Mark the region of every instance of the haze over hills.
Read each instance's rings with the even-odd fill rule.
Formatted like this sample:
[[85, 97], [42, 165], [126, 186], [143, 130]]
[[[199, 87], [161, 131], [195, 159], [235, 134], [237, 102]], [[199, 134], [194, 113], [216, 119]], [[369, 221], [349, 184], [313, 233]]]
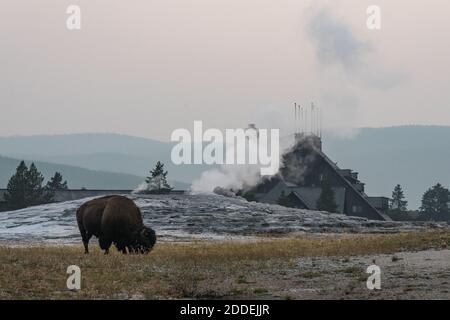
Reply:
[[149, 171], [153, 168], [157, 161], [162, 161], [169, 172], [169, 179], [190, 184], [193, 180], [198, 178], [202, 172], [210, 168], [210, 166], [202, 165], [175, 165], [169, 160], [173, 143], [131, 136], [116, 134], [100, 134], [76, 134], [0, 137], [0, 155], [21, 159], [37, 160], [52, 163], [81, 167], [93, 170], [100, 170], [121, 173], [125, 173], [138, 176], [147, 176]]
[[[341, 138], [331, 134], [325, 134], [323, 140], [323, 148], [330, 158], [342, 168], [350, 168], [358, 172], [362, 182], [366, 183], [366, 192], [370, 195], [390, 196], [394, 186], [398, 183], [402, 184], [411, 210], [419, 207], [422, 194], [428, 188], [438, 182], [450, 187], [450, 126], [400, 126], [384, 128], [363, 128], [353, 138]], [[21, 159], [29, 159], [43, 161], [47, 164], [36, 164], [43, 172], [46, 167], [51, 175], [57, 168], [49, 163], [74, 166], [79, 168], [70, 167], [69, 172], [74, 172], [73, 176], [65, 175], [71, 186], [89, 186], [96, 180], [96, 185], [108, 185], [112, 180], [105, 178], [105, 184], [101, 181], [103, 176], [87, 171], [84, 175], [76, 171], [85, 169], [107, 171], [118, 174], [125, 174], [118, 180], [121, 185], [136, 186], [136, 181], [141, 180], [159, 159], [165, 163], [171, 180], [181, 181], [189, 184], [203, 172], [212, 167], [204, 165], [193, 165], [175, 166], [170, 160], [170, 154], [173, 143], [117, 134], [69, 134], [67, 135], [0, 137], [0, 155]], [[0, 158], [0, 185], [5, 185], [12, 168], [17, 167], [17, 160]]]
[[50, 156], [73, 155], [99, 153], [122, 153], [140, 155], [149, 155], [153, 153], [160, 154], [168, 149], [167, 143], [155, 140], [125, 135], [120, 134], [100, 133], [86, 133], [84, 134], [41, 135], [27, 136], [20, 136], [0, 137], [0, 146], [1, 154], [16, 155], [41, 155]]
[[[144, 181], [144, 177], [128, 174], [86, 169], [78, 167], [44, 162], [38, 161], [34, 161], [38, 169], [43, 175], [47, 181], [53, 176], [56, 171], [62, 173], [64, 178], [68, 181], [69, 188], [76, 189], [82, 188], [93, 189], [134, 189]], [[0, 156], [0, 188], [6, 188], [9, 179], [14, 173], [20, 161], [19, 159]], [[176, 181], [168, 180], [175, 189], [187, 189], [190, 185]], [[32, 161], [26, 161], [28, 167]]]
[[430, 187], [439, 182], [450, 189], [450, 126], [401, 126], [397, 127], [377, 128], [363, 128], [353, 139], [341, 139], [328, 135], [323, 138], [323, 150], [342, 168], [351, 168], [358, 172], [361, 180], [366, 183], [366, 192], [370, 195], [382, 195], [390, 197], [394, 186], [399, 183], [403, 186], [406, 198], [409, 202], [409, 209], [417, 209], [420, 205], [422, 195]]

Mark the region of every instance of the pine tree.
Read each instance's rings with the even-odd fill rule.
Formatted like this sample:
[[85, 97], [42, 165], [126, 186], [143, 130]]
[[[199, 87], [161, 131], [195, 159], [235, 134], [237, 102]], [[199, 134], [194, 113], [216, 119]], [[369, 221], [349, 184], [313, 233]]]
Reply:
[[392, 197], [390, 205], [390, 209], [393, 210], [406, 211], [407, 209], [407, 204], [408, 202], [404, 200], [405, 198], [404, 193], [400, 184], [397, 184], [394, 189], [392, 193]]
[[389, 216], [394, 220], [398, 221], [409, 220], [410, 218], [407, 213], [407, 203], [408, 203], [405, 199], [404, 193], [400, 184], [397, 184], [394, 189], [392, 193], [392, 198], [390, 201]]
[[37, 205], [50, 202], [52, 199], [52, 195], [48, 193], [46, 189], [43, 186], [44, 177], [37, 169], [34, 163], [32, 163], [26, 175], [26, 177], [28, 188], [28, 195], [27, 206]]
[[450, 191], [439, 183], [427, 190], [424, 194], [422, 198], [422, 204], [420, 208], [420, 218], [427, 220], [436, 220], [434, 221], [450, 220], [450, 211], [449, 207], [450, 197]]
[[337, 212], [337, 205], [335, 199], [335, 195], [330, 182], [327, 178], [322, 181], [321, 189], [321, 193], [318, 200], [316, 205], [318, 210], [333, 213]]
[[64, 190], [68, 190], [67, 181], [64, 181], [63, 183], [63, 177], [60, 172], [55, 172], [54, 176], [52, 177], [50, 181], [47, 182], [46, 188], [49, 190], [53, 191]]
[[7, 186], [7, 190], [4, 196], [4, 198], [7, 204], [8, 208], [13, 209], [18, 209], [23, 208], [27, 206], [27, 201], [26, 199], [28, 190], [27, 189], [27, 175], [28, 169], [24, 161], [21, 161], [19, 165], [16, 170], [16, 172], [10, 179]]
[[51, 202], [51, 196], [42, 185], [44, 178], [40, 172], [37, 169], [34, 163], [31, 164], [29, 170], [22, 160], [16, 170], [16, 172], [9, 180], [6, 193], [4, 197], [9, 208], [14, 210], [26, 207]]
[[159, 161], [158, 161], [154, 169], [150, 171], [150, 176], [146, 178], [147, 188], [147, 192], [154, 193], [164, 193], [168, 192], [172, 189], [170, 185], [168, 184], [167, 180], [167, 176], [168, 172], [164, 170], [164, 164]]

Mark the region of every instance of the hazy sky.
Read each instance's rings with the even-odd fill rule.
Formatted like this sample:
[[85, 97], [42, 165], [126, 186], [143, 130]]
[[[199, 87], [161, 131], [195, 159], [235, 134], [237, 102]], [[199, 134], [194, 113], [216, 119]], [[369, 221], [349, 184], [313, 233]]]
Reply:
[[[94, 132], [116, 132], [167, 140], [175, 128], [192, 128], [194, 120], [203, 120], [207, 127], [229, 128], [242, 127], [253, 121], [260, 127], [287, 127], [292, 125], [294, 100], [305, 105], [312, 100], [323, 109], [325, 126], [333, 127], [387, 126], [401, 124], [450, 124], [450, 3], [446, 0], [334, 0], [330, 1], [268, 0], [38, 0], [2, 0], [0, 12], [0, 135]], [[66, 8], [74, 3], [81, 7], [82, 30], [69, 32], [66, 27]], [[373, 4], [380, 5], [382, 12], [382, 28], [378, 32], [366, 28], [366, 8]]]

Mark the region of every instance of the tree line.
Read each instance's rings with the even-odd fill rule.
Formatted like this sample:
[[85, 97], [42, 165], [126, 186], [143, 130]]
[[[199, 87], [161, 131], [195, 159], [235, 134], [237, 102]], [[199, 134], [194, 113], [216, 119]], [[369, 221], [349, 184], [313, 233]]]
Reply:
[[[422, 197], [421, 204], [419, 210], [417, 220], [426, 221], [450, 221], [450, 210], [449, 206], [450, 200], [450, 190], [439, 183], [437, 184], [426, 190]], [[412, 220], [407, 207], [408, 202], [405, 200], [405, 196], [402, 188], [400, 184], [396, 184], [390, 201], [390, 205], [388, 213], [393, 220]]]
[[54, 176], [44, 185], [44, 177], [38, 170], [35, 164], [31, 163], [30, 167], [28, 168], [24, 161], [21, 161], [14, 175], [9, 179], [6, 192], [4, 195], [7, 209], [11, 210], [15, 210], [31, 206], [54, 202], [55, 191], [68, 189], [67, 181], [63, 181], [63, 177], [59, 172], [55, 172]]
[[[24, 161], [21, 161], [14, 174], [9, 180], [4, 198], [8, 210], [14, 210], [36, 205], [44, 204], [54, 202], [55, 192], [68, 189], [67, 181], [63, 181], [63, 177], [61, 173], [55, 172], [54, 176], [44, 185], [44, 178], [33, 162], [28, 169]], [[421, 205], [419, 209], [417, 220], [426, 221], [450, 221], [450, 190], [438, 183], [425, 191], [422, 197]], [[388, 215], [394, 220], [415, 220], [411, 216], [402, 186], [398, 183], [393, 190], [389, 205]], [[150, 171], [150, 175], [146, 179], [146, 187], [143, 193], [169, 193], [172, 189], [167, 180], [167, 176], [168, 172], [164, 170], [164, 164], [158, 161], [154, 169]], [[333, 189], [328, 179], [323, 179], [321, 187], [321, 193], [316, 205], [319, 211], [336, 212], [337, 206]], [[284, 206], [290, 207], [295, 205], [288, 196], [283, 191], [277, 203]], [[251, 201], [255, 199], [247, 199]]]
[[[421, 205], [419, 209], [417, 217], [412, 217], [411, 212], [407, 207], [408, 203], [405, 199], [404, 192], [401, 185], [397, 184], [392, 192], [392, 196], [389, 202], [389, 208], [387, 213], [393, 220], [400, 221], [412, 220], [427, 221], [450, 221], [450, 190], [438, 183], [427, 190], [426, 190], [422, 197]], [[321, 192], [316, 204], [317, 210], [333, 213], [337, 211], [337, 206], [333, 189], [328, 179], [324, 179], [321, 186]], [[278, 204], [288, 207], [294, 207], [295, 203], [283, 191], [278, 200]]]
[[[68, 186], [67, 181], [63, 181], [63, 177], [61, 173], [55, 172], [54, 176], [44, 185], [44, 177], [38, 170], [35, 164], [31, 163], [29, 169], [23, 160], [16, 169], [15, 174], [9, 179], [4, 197], [6, 203], [6, 207], [0, 209], [5, 210], [14, 210], [21, 209], [26, 207], [50, 203], [55, 201], [55, 191], [68, 190]], [[142, 193], [157, 194], [169, 193], [173, 189], [167, 181], [167, 176], [168, 172], [164, 170], [164, 164], [158, 161], [154, 169], [150, 171], [150, 175], [146, 179], [146, 186]]]

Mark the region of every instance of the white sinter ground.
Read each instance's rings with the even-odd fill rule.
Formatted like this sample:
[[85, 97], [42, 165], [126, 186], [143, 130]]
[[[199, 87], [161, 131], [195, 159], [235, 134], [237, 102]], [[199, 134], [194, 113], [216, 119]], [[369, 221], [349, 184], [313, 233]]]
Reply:
[[[248, 202], [240, 198], [232, 198], [210, 194], [152, 195], [148, 196], [134, 195], [128, 195], [141, 209], [145, 224], [152, 227], [157, 233], [159, 240], [168, 241], [197, 238], [202, 239], [230, 239], [251, 237], [260, 234], [273, 234], [286, 235], [294, 233], [391, 233], [405, 231], [415, 231], [427, 228], [445, 228], [446, 224], [428, 223], [409, 223], [374, 221], [356, 217], [287, 208], [276, 205]], [[10, 212], [0, 212], [0, 242], [29, 243], [81, 243], [75, 216], [75, 212], [80, 205], [90, 199], [81, 199], [73, 201], [43, 205]]]

